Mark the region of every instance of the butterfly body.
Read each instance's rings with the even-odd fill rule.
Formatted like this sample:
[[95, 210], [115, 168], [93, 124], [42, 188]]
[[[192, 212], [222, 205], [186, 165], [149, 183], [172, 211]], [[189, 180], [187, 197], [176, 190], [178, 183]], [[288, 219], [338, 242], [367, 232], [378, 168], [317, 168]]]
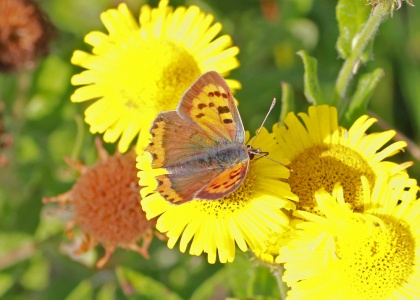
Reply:
[[227, 85], [222, 76], [215, 72], [208, 72], [200, 77], [184, 94], [178, 106], [176, 111], [163, 112], [157, 116], [150, 130], [152, 136], [151, 141], [146, 150], [153, 155], [153, 168], [165, 168], [168, 173], [156, 177], [158, 184], [156, 189], [166, 200], [177, 204], [186, 202], [196, 199], [217, 200], [235, 191], [240, 185], [247, 174], [251, 153], [250, 148], [245, 145], [245, 132], [233, 97]]
[[198, 155], [185, 159], [185, 161], [175, 164], [166, 166], [166, 168], [171, 174], [184, 175], [182, 174], [188, 175], [192, 173], [200, 173], [203, 169], [212, 170], [218, 170], [222, 171], [227, 168], [231, 168], [242, 162], [248, 161], [249, 157], [246, 147], [242, 147], [242, 145], [225, 145], [212, 149], [207, 149], [207, 153], [202, 153]]

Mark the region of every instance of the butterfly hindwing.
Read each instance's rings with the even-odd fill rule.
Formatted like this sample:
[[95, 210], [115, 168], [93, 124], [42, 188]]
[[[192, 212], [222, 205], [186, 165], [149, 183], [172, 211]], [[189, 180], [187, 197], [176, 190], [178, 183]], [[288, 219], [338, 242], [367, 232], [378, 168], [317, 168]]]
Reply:
[[219, 199], [229, 194], [237, 189], [241, 184], [244, 179], [247, 172], [248, 168], [249, 161], [247, 160], [236, 165], [236, 166], [225, 171], [220, 174], [215, 178], [206, 186], [200, 191], [196, 195], [196, 199], [207, 199], [214, 200]]
[[172, 203], [180, 204], [196, 199], [197, 192], [205, 188], [208, 183], [214, 180], [220, 172], [215, 170], [204, 170], [200, 173], [182, 174], [168, 174], [157, 176], [158, 186], [156, 189], [166, 200]]
[[230, 90], [222, 76], [216, 72], [212, 71], [201, 76], [186, 92], [183, 96], [177, 109], [180, 115], [191, 120], [207, 132], [216, 139], [228, 140], [233, 142], [244, 143], [245, 135], [243, 125], [234, 99]]

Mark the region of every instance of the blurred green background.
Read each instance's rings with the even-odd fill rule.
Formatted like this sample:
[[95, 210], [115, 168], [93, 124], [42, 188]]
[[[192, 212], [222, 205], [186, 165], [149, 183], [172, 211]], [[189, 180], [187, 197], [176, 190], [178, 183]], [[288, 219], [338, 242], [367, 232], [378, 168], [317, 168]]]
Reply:
[[[75, 49], [91, 50], [83, 41], [84, 35], [93, 30], [105, 31], [98, 15], [106, 9], [116, 7], [119, 1], [106, 0], [84, 1], [43, 0], [39, 3], [57, 29], [59, 36], [53, 41], [50, 55], [41, 61], [35, 70], [16, 74], [0, 74], [0, 100], [5, 106], [2, 117], [6, 131], [13, 137], [13, 145], [2, 152], [8, 158], [8, 164], [0, 169], [0, 299], [122, 299], [126, 298], [153, 299], [222, 299], [226, 296], [279, 298], [275, 281], [268, 270], [249, 259], [252, 255], [239, 253], [234, 263], [209, 265], [206, 257], [193, 257], [175, 250], [169, 250], [163, 241], [155, 239], [150, 248], [151, 259], [147, 260], [135, 253], [118, 249], [104, 268], [99, 271], [88, 265], [95, 257], [86, 257], [84, 262], [76, 262], [63, 253], [60, 244], [66, 241], [64, 227], [68, 217], [65, 212], [56, 213], [41, 203], [41, 197], [58, 195], [70, 189], [77, 177], [63, 161], [64, 156], [71, 156], [92, 164], [97, 159], [92, 137], [83, 121], [83, 112], [88, 104], [72, 104], [69, 99], [75, 88], [70, 85], [70, 77], [82, 70], [70, 64], [70, 57]], [[286, 81], [292, 85], [296, 101], [296, 111], [306, 111], [308, 105], [303, 95], [303, 64], [296, 52], [303, 49], [318, 60], [318, 72], [324, 95], [332, 95], [335, 79], [342, 63], [335, 48], [338, 32], [335, 16], [336, 1], [324, 0], [239, 0], [189, 1], [173, 0], [170, 5], [198, 5], [206, 12], [214, 14], [217, 20], [223, 24], [223, 33], [230, 34], [240, 50], [239, 58], [241, 66], [228, 77], [239, 80], [243, 87], [236, 94], [245, 128], [252, 131], [258, 128], [273, 98], [282, 98], [281, 83]], [[363, 73], [379, 67], [384, 69], [385, 74], [371, 100], [369, 110], [390, 126], [414, 141], [409, 151], [397, 157], [398, 161], [414, 160], [416, 164], [408, 171], [412, 177], [419, 178], [420, 168], [415, 157], [420, 136], [420, 111], [418, 98], [420, 93], [420, 12], [416, 7], [404, 6], [383, 24], [374, 43], [374, 59], [361, 67]], [[124, 279], [137, 283], [137, 296], [125, 296], [122, 288]], [[147, 3], [156, 8], [158, 1], [141, 1], [129, 0], [128, 4], [137, 19], [140, 5]], [[282, 105], [277, 105], [266, 126], [270, 128], [278, 119]], [[80, 148], [75, 145], [77, 138], [81, 138], [82, 144]], [[109, 151], [114, 152], [114, 145], [107, 145]], [[99, 247], [97, 256], [103, 255], [103, 249]], [[375, 126], [376, 131], [385, 127]]]

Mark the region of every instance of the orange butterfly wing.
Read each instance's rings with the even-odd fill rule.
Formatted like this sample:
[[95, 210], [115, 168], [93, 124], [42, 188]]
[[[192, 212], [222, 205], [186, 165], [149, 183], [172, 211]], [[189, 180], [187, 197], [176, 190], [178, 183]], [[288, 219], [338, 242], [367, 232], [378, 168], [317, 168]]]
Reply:
[[237, 189], [245, 177], [248, 169], [249, 157], [244, 141], [245, 135], [241, 119], [234, 100], [228, 86], [221, 75], [215, 72], [208, 72], [200, 77], [183, 96], [176, 111], [164, 112], [158, 115], [151, 128], [152, 139], [146, 150], [153, 154], [153, 167], [157, 168], [162, 167], [167, 170], [168, 174], [157, 176], [158, 186], [156, 190], [167, 200], [173, 203], [182, 203], [197, 199], [215, 200], [223, 197]]
[[244, 143], [245, 137], [245, 131], [234, 99], [230, 90], [222, 76], [216, 72], [212, 71], [201, 76], [197, 80], [183, 96], [178, 106], [177, 110], [181, 117], [191, 120], [206, 131], [215, 139], [220, 139], [240, 143]]
[[237, 189], [241, 184], [245, 177], [248, 169], [249, 161], [250, 160], [246, 160], [227, 170], [221, 173], [206, 186], [194, 196], [198, 199], [218, 199], [223, 197], [231, 193]]
[[208, 156], [208, 150], [214, 148], [214, 141], [210, 138], [206, 132], [195, 124], [182, 118], [174, 111], [160, 113], [155, 120], [151, 130], [152, 137], [150, 145], [145, 149], [153, 155], [153, 168], [166, 168], [170, 174], [157, 176], [158, 186], [156, 190], [167, 200], [173, 203], [182, 203], [193, 200], [198, 191], [204, 187], [221, 173], [225, 170], [221, 168], [208, 168], [212, 164], [204, 165], [199, 163], [200, 159], [204, 158]]

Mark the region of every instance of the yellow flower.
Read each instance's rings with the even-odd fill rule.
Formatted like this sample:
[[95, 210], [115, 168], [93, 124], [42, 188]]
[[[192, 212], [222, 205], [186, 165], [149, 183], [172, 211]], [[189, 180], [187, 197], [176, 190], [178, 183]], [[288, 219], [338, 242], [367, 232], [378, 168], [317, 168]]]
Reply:
[[[273, 130], [279, 145], [278, 151], [290, 161], [289, 167], [293, 170], [287, 180], [293, 193], [299, 196], [297, 209], [320, 214], [319, 208], [315, 200], [315, 192], [322, 188], [331, 193], [336, 184], [340, 183], [343, 189], [345, 199], [350, 202], [351, 207], [354, 211], [362, 212], [366, 209], [363, 202], [364, 196], [360, 177], [364, 175], [372, 186], [379, 176], [390, 177], [406, 173], [404, 169], [411, 165], [411, 163], [399, 164], [383, 160], [402, 150], [406, 146], [405, 142], [399, 141], [383, 147], [396, 133], [392, 130], [379, 133], [366, 134], [367, 129], [377, 120], [366, 116], [360, 117], [348, 130], [338, 125], [337, 113], [336, 108], [323, 105], [310, 107], [308, 113], [299, 113], [300, 120], [294, 113], [288, 113], [283, 126], [274, 125]], [[253, 250], [257, 258], [269, 263], [275, 263], [282, 243], [282, 234], [273, 231], [266, 243], [266, 248]]]
[[[117, 9], [111, 9], [101, 14], [101, 19], [110, 34], [96, 31], [89, 33], [84, 40], [93, 47], [92, 54], [81, 51], [74, 51], [71, 63], [88, 69], [72, 77], [72, 85], [81, 85], [70, 98], [72, 102], [81, 102], [95, 100], [85, 111], [85, 119], [92, 133], [104, 133], [105, 142], [115, 142], [119, 139], [118, 149], [124, 153], [129, 147], [131, 142], [140, 134], [137, 143], [137, 149], [143, 149], [142, 141], [148, 140], [142, 136], [147, 134], [152, 122], [158, 113], [164, 110], [174, 110], [184, 91], [195, 81], [198, 76], [210, 70], [216, 70], [224, 76], [239, 65], [236, 56], [239, 51], [238, 47], [231, 47], [232, 41], [228, 34], [215, 38], [221, 29], [220, 23], [213, 24], [213, 15], [203, 13], [197, 6], [171, 8], [167, 0], [161, 0], [157, 8], [152, 8], [147, 5], [142, 6], [138, 24], [124, 3], [120, 4]], [[232, 89], [240, 88], [240, 84], [233, 80], [227, 80]]]
[[[56, 202], [64, 206], [68, 204], [74, 215], [72, 219], [67, 225], [67, 236], [76, 243], [71, 230], [75, 226], [81, 229], [82, 244], [74, 245], [76, 249], [73, 254], [81, 254], [94, 248], [97, 244], [101, 244], [105, 249], [105, 255], [95, 264], [99, 268], [104, 266], [116, 248], [119, 247], [137, 252], [147, 258], [149, 257], [148, 248], [153, 236], [153, 230], [156, 220], [147, 220], [139, 204], [141, 199], [137, 182], [137, 173], [135, 165], [135, 152], [131, 151], [123, 155], [118, 153], [110, 157], [97, 138], [97, 145], [100, 161], [91, 167], [75, 162], [66, 160], [70, 166], [81, 173], [80, 178], [70, 190], [58, 196], [43, 199], [44, 203]], [[137, 245], [142, 239], [142, 246]]]
[[323, 189], [316, 193], [316, 199], [322, 216], [303, 211], [296, 211], [295, 214], [301, 221], [296, 220], [296, 228], [284, 247], [280, 249], [279, 263], [284, 263], [285, 271], [283, 279], [291, 288], [288, 294], [288, 299], [308, 299], [316, 297], [322, 299], [419, 299], [420, 295], [420, 201], [415, 199], [418, 188], [416, 182], [405, 175], [387, 180], [382, 178], [375, 183], [371, 194], [370, 184], [366, 178], [362, 176], [362, 184], [364, 195], [364, 205], [367, 209], [362, 213], [353, 212], [350, 205], [351, 199], [346, 198], [342, 187], [337, 185], [331, 195]]
[[356, 120], [350, 129], [346, 130], [338, 125], [337, 113], [336, 108], [323, 105], [310, 107], [308, 114], [302, 113], [298, 114], [302, 121], [292, 112], [285, 118], [285, 125], [280, 127], [275, 125], [273, 129], [278, 142], [280, 151], [291, 161], [290, 166], [293, 171], [287, 181], [290, 185], [293, 192], [299, 196], [298, 209], [317, 213], [318, 210], [314, 196], [315, 192], [322, 188], [331, 193], [336, 183], [340, 183], [343, 187], [345, 198], [354, 200], [351, 204], [353, 210], [363, 212], [363, 195], [360, 177], [364, 175], [372, 186], [378, 176], [386, 176], [390, 177], [401, 173], [405, 173], [404, 169], [411, 165], [411, 163], [399, 164], [383, 160], [405, 149], [406, 143], [402, 141], [396, 142], [384, 147], [391, 139], [395, 135], [395, 131], [391, 130], [379, 133], [365, 134], [368, 129], [376, 120], [365, 115]]
[[[204, 252], [208, 254], [208, 263], [215, 263], [218, 252], [220, 263], [233, 262], [235, 255], [235, 242], [242, 251], [246, 251], [249, 247], [253, 248], [262, 247], [270, 230], [282, 231], [288, 224], [289, 219], [281, 209], [293, 209], [295, 204], [289, 200], [296, 200], [296, 196], [291, 193], [289, 185], [283, 181], [289, 176], [289, 171], [271, 160], [263, 158], [253, 159], [250, 163], [248, 174], [241, 186], [233, 193], [219, 200], [195, 200], [179, 205], [174, 205], [166, 201], [155, 189], [157, 185], [155, 176], [165, 174], [165, 169], [151, 169], [152, 158], [149, 152], [138, 157], [139, 185], [144, 187], [141, 191], [142, 198], [141, 205], [148, 218], [158, 217], [156, 228], [168, 236], [168, 248], [173, 248], [178, 240], [180, 241], [180, 251], [185, 252], [189, 243], [192, 240], [189, 252], [192, 255], [199, 255]], [[276, 147], [276, 142], [273, 134], [269, 134], [264, 128], [260, 133], [254, 144], [258, 148], [269, 153], [270, 158], [282, 162], [282, 157], [272, 152]]]

